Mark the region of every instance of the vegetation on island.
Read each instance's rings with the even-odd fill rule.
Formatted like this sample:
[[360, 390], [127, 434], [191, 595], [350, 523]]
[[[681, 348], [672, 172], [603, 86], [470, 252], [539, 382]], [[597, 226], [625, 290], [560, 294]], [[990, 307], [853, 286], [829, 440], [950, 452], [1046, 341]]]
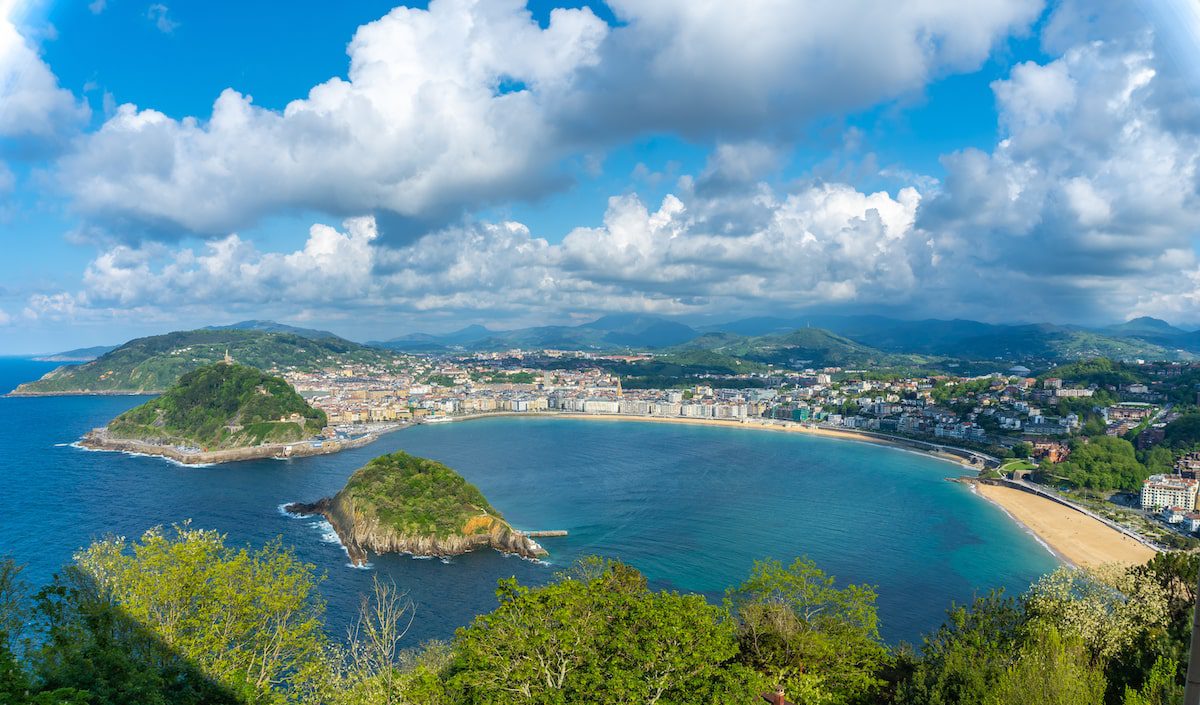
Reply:
[[267, 443], [290, 443], [314, 436], [326, 425], [326, 413], [312, 407], [284, 380], [248, 366], [239, 364], [215, 363], [186, 373], [162, 395], [117, 417], [106, 428], [112, 438], [144, 441], [167, 445], [184, 445], [212, 449], [255, 446]]
[[139, 541], [104, 539], [83, 550], [46, 586], [30, 597], [12, 561], [0, 561], [0, 702], [22, 705], [212, 704], [435, 705], [445, 704], [534, 705], [654, 703], [690, 705], [758, 702], [758, 694], [780, 686], [799, 705], [1174, 705], [1181, 697], [1199, 559], [1196, 554], [1161, 554], [1144, 567], [1076, 570], [1063, 568], [1040, 579], [1018, 598], [995, 591], [948, 610], [946, 621], [925, 637], [919, 647], [885, 645], [879, 637], [875, 592], [869, 586], [840, 584], [808, 560], [757, 563], [747, 580], [715, 604], [698, 595], [652, 590], [638, 570], [618, 562], [585, 558], [543, 587], [500, 580], [497, 607], [458, 629], [452, 641], [415, 645], [403, 640], [413, 609], [395, 586], [377, 581], [345, 640], [332, 638], [325, 627], [320, 575], [277, 541], [257, 550], [230, 547], [222, 535], [185, 526], [147, 532]]
[[168, 388], [187, 372], [221, 360], [227, 351], [239, 362], [261, 369], [313, 371], [354, 362], [384, 362], [392, 358], [392, 354], [370, 348], [336, 337], [313, 339], [298, 334], [250, 329], [201, 329], [135, 339], [88, 363], [59, 367], [38, 380], [20, 385], [14, 394], [116, 393], [137, 393], [160, 392]]
[[375, 519], [400, 535], [446, 537], [491, 529], [491, 523], [478, 521], [483, 514], [498, 520], [503, 517], [487, 500], [479, 489], [442, 463], [401, 452], [376, 457], [354, 473], [334, 499], [335, 505], [344, 504], [353, 506], [355, 514], [370, 520]]

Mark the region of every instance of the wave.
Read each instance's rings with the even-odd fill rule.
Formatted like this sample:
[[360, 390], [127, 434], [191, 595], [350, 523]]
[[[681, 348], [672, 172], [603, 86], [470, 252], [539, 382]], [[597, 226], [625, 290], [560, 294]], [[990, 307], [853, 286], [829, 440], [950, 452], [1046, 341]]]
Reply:
[[70, 447], [88, 452], [109, 453], [117, 453], [131, 457], [142, 457], [160, 460], [178, 467], [187, 468], [206, 468], [215, 467], [216, 463], [199, 463], [187, 464], [165, 456], [154, 454], [134, 452], [135, 451], [114, 450], [99, 448], [89, 448], [77, 441], [66, 445]]
[[523, 560], [545, 567], [552, 567], [554, 564], [550, 561], [546, 559], [530, 557], [515, 553], [501, 552], [501, 555], [505, 558], [516, 558]]
[[285, 502], [277, 506], [277, 511], [282, 515], [290, 518], [299, 519], [305, 519], [310, 517], [311, 515], [296, 513], [287, 511], [286, 507], [290, 506], [294, 502]]

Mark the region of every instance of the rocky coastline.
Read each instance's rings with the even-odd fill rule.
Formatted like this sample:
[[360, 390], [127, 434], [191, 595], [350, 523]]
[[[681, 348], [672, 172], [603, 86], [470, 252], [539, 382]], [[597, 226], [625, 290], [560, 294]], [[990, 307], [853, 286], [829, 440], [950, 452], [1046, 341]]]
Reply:
[[547, 555], [547, 551], [534, 540], [511, 526], [503, 520], [484, 513], [467, 523], [471, 532], [445, 536], [401, 534], [362, 512], [355, 510], [354, 500], [340, 493], [331, 498], [324, 498], [312, 503], [292, 503], [283, 507], [286, 512], [299, 515], [321, 515], [329, 522], [355, 565], [364, 565], [367, 561], [367, 550], [376, 553], [403, 553], [424, 557], [446, 557], [460, 555], [477, 549], [490, 547], [502, 553], [513, 554], [526, 558], [537, 559]]
[[378, 436], [370, 434], [355, 439], [322, 441], [319, 446], [310, 440], [294, 442], [232, 448], [209, 451], [188, 449], [141, 440], [113, 437], [107, 428], [96, 428], [85, 435], [78, 443], [81, 447], [92, 450], [120, 452], [161, 457], [186, 465], [207, 465], [258, 459], [274, 458], [281, 459], [324, 455], [364, 446], [376, 440]]

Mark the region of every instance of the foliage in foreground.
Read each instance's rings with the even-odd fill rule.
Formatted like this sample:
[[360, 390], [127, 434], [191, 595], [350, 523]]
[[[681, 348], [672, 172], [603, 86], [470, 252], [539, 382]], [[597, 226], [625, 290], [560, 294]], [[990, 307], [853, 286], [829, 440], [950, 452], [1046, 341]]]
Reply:
[[413, 615], [403, 592], [377, 581], [345, 641], [325, 634], [318, 575], [277, 542], [255, 551], [227, 547], [221, 535], [184, 526], [148, 532], [137, 542], [111, 538], [94, 543], [29, 601], [12, 561], [0, 562], [0, 704], [213, 703], [372, 705], [631, 703], [716, 704], [756, 702], [759, 693], [782, 684], [791, 700], [802, 705], [889, 703], [896, 705], [1165, 705], [1179, 702], [1198, 564], [1196, 556], [1166, 553], [1140, 568], [1052, 572], [1018, 599], [995, 592], [950, 610], [945, 624], [924, 639], [920, 653], [907, 646], [889, 650], [880, 640], [873, 588], [839, 585], [810, 561], [756, 563], [747, 580], [716, 606], [699, 596], [649, 589], [642, 574], [622, 563], [587, 558], [542, 588], [500, 580], [497, 608], [460, 629], [452, 641], [405, 650], [404, 637]]

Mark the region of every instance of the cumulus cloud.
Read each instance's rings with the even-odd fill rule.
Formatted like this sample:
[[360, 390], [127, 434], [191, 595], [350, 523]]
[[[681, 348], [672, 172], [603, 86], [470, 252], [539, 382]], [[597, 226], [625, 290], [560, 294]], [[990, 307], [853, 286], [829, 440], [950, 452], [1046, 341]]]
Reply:
[[217, 306], [288, 304], [326, 311], [349, 310], [555, 318], [571, 313], [619, 310], [665, 313], [718, 312], [749, 306], [795, 307], [819, 302], [856, 300], [893, 301], [914, 291], [912, 258], [929, 257], [923, 242], [913, 240], [915, 214], [921, 198], [914, 189], [865, 195], [844, 184], [814, 184], [781, 196], [765, 188], [752, 197], [765, 225], [735, 233], [709, 231], [704, 198], [667, 196], [655, 211], [632, 195], [611, 198], [602, 227], [574, 229], [559, 245], [533, 235], [527, 227], [516, 222], [478, 223], [447, 228], [399, 248], [381, 243], [372, 217], [348, 219], [340, 230], [315, 224], [303, 249], [288, 253], [262, 253], [234, 234], [198, 249], [119, 245], [101, 254], [87, 269], [83, 290], [30, 301], [30, 311], [49, 318], [93, 315], [98, 311], [186, 307], [198, 301]]
[[433, 0], [427, 10], [400, 8], [359, 29], [349, 47], [349, 80], [331, 79], [279, 112], [257, 108], [249, 97], [228, 89], [216, 100], [210, 118], [173, 120], [149, 107], [124, 106], [60, 165], [60, 178], [80, 215], [109, 231], [135, 239], [192, 234], [215, 238], [276, 212], [313, 209], [339, 216], [376, 213], [384, 236], [422, 234], [484, 205], [541, 195], [569, 181], [568, 158], [596, 152], [622, 139], [659, 130], [704, 138], [734, 134], [745, 158], [756, 134], [789, 131], [811, 117], [867, 106], [919, 88], [933, 77], [978, 66], [1001, 37], [1024, 28], [1039, 14], [1041, 0], [981, 0], [975, 3], [854, 1], [841, 3], [763, 1], [739, 5], [717, 2], [613, 3], [624, 24], [611, 29], [588, 10], [554, 9], [545, 28], [538, 26], [520, 0]]
[[60, 146], [65, 137], [79, 129], [89, 119], [90, 113], [85, 103], [78, 102], [71, 92], [59, 86], [58, 80], [39, 55], [35, 47], [19, 32], [15, 22], [16, 0], [0, 0], [0, 149], [21, 154], [41, 151], [48, 148]]
[[610, 5], [625, 24], [604, 46], [604, 60], [591, 75], [595, 89], [580, 98], [573, 117], [592, 131], [669, 130], [700, 139], [716, 134], [753, 135], [766, 131], [788, 133], [812, 118], [863, 108], [919, 89], [935, 77], [978, 67], [998, 41], [1011, 33], [1024, 31], [1042, 12], [1042, 0], [983, 0], [966, 3], [917, 0], [902, 3], [859, 0], [832, 2], [777, 0], [731, 3], [720, 0], [613, 0]]
[[[928, 271], [929, 285], [961, 294], [961, 311], [993, 308], [1014, 317], [1060, 320], [1075, 318], [1104, 319], [1136, 310], [1150, 311], [1158, 300], [1162, 311], [1181, 309], [1177, 292], [1194, 286], [1195, 244], [1200, 228], [1200, 140], [1195, 133], [1170, 129], [1155, 104], [1159, 65], [1153, 34], [1138, 30], [1107, 41], [1090, 40], [1067, 49], [1060, 58], [1044, 64], [1026, 63], [1015, 66], [1008, 78], [993, 85], [999, 108], [1002, 138], [990, 154], [971, 149], [944, 157], [947, 172], [943, 191], [926, 201], [917, 223], [930, 236], [937, 259], [946, 264]], [[1011, 301], [1024, 301], [1019, 312], [1006, 308]], [[1195, 310], [1183, 320], [1194, 323], [1200, 316]]]
[[564, 153], [544, 110], [545, 102], [568, 88], [579, 68], [593, 62], [607, 27], [588, 10], [554, 10], [548, 28], [540, 28], [519, 0], [435, 0], [427, 11], [401, 7], [358, 30], [349, 46], [349, 79], [331, 78], [279, 112], [257, 108], [249, 97], [228, 89], [216, 100], [210, 120], [174, 120], [154, 110], [126, 104], [61, 164], [61, 177], [81, 215], [117, 231], [218, 235], [248, 224], [271, 212], [311, 208], [344, 216], [380, 210], [418, 220], [455, 218], [465, 206], [534, 194], [559, 177], [556, 162]]

